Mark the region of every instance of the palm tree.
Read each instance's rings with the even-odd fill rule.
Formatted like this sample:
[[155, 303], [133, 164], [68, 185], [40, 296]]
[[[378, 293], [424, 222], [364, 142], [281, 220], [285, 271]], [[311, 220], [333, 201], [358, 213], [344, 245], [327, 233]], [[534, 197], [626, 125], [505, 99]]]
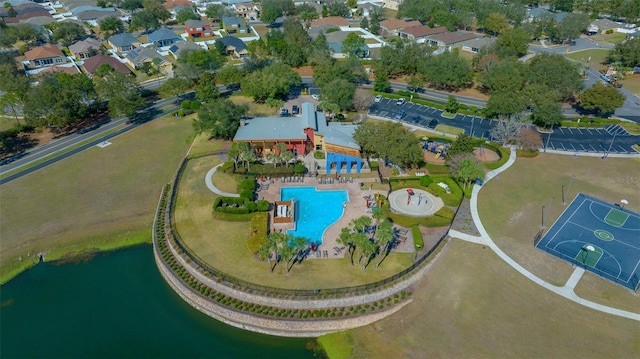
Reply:
[[372, 214], [372, 218], [376, 221], [374, 222], [379, 223], [380, 221], [381, 220], [385, 218], [385, 214], [383, 210], [379, 207], [377, 207], [373, 209]]
[[348, 250], [350, 254], [350, 259], [352, 267], [354, 265], [353, 260], [353, 254], [352, 235], [351, 230], [347, 227], [343, 227], [340, 234], [336, 240], [337, 243], [348, 247]]
[[283, 233], [277, 232], [272, 232], [274, 233], [270, 233], [267, 237], [267, 242], [271, 243], [271, 248], [274, 250], [275, 254], [275, 262], [272, 268], [271, 269], [272, 273], [274, 271], [275, 267], [279, 262], [279, 253], [278, 249], [279, 243], [283, 242], [286, 237]]
[[295, 252], [294, 260], [291, 263], [287, 271], [289, 271], [296, 262], [302, 262], [303, 254], [304, 254], [304, 250], [306, 247], [307, 242], [307, 238], [303, 237], [294, 237], [292, 240], [293, 244], [293, 248]]
[[270, 269], [271, 267], [272, 243], [269, 241], [269, 237], [268, 236], [267, 239], [264, 244], [260, 246], [258, 250], [258, 254], [261, 260], [267, 260]]
[[351, 223], [352, 226], [355, 231], [358, 232], [364, 233], [364, 229], [372, 224], [372, 220], [371, 217], [367, 216], [362, 216], [352, 220]]
[[391, 221], [385, 220], [378, 225], [375, 233], [375, 237], [379, 246], [383, 247], [383, 252], [384, 254], [376, 265], [376, 269], [379, 266], [389, 253], [389, 244], [393, 241], [394, 232], [393, 227]]
[[360, 244], [361, 249], [362, 257], [365, 257], [367, 259], [364, 263], [362, 269], [362, 270], [366, 270], [366, 268], [371, 261], [372, 258], [376, 251], [377, 247], [375, 243], [367, 238], [367, 239]]
[[358, 263], [360, 264], [362, 259], [365, 254], [365, 253], [368, 248], [367, 243], [370, 243], [370, 241], [366, 234], [362, 232], [357, 232], [359, 233], [356, 233], [352, 236], [354, 245], [355, 245], [355, 250], [357, 250], [358, 254]]
[[282, 161], [281, 160], [281, 156], [274, 152], [272, 152], [267, 156], [267, 160], [272, 161], [275, 169], [275, 167], [277, 167], [278, 162]]

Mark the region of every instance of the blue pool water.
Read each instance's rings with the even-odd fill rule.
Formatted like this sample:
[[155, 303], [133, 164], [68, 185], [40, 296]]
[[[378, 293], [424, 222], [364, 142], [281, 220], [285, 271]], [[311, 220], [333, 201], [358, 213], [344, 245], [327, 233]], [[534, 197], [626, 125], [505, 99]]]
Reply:
[[323, 234], [326, 228], [337, 221], [343, 214], [343, 203], [348, 201], [348, 195], [346, 190], [321, 191], [317, 191], [315, 187], [285, 187], [281, 189], [281, 199], [286, 201], [294, 198], [296, 209], [296, 229], [287, 231], [293, 235], [307, 238], [309, 242], [318, 245], [322, 243]]

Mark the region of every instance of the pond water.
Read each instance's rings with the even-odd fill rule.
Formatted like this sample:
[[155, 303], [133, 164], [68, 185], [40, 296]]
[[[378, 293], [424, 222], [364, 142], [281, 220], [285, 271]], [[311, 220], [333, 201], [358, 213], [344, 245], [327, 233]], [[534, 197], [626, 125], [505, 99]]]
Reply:
[[32, 358], [44, 357], [51, 358], [191, 358], [195, 357], [238, 358], [313, 358], [312, 352], [305, 350], [306, 339], [281, 338], [244, 331], [221, 323], [197, 311], [184, 302], [164, 281], [157, 270], [150, 245], [98, 255], [89, 261], [58, 265], [46, 263], [37, 265], [0, 288], [0, 358]]

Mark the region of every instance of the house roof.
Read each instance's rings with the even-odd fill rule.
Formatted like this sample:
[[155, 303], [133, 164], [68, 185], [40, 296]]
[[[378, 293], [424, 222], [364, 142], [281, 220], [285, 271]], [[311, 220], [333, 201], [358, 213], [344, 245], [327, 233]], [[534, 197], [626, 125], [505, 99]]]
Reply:
[[570, 14], [566, 12], [558, 12], [560, 13], [556, 13], [554, 17], [557, 22], [563, 22], [561, 21], [565, 19], [564, 18]]
[[18, 16], [12, 17], [7, 17], [8, 8], [0, 8], [0, 18], [3, 18], [6, 23], [15, 23], [24, 22], [29, 19], [36, 17], [45, 17], [53, 19], [52, 15], [44, 8], [38, 4], [35, 4], [38, 6], [24, 6], [20, 11], [16, 10]]
[[38, 26], [49, 24], [56, 21], [50, 14], [39, 16], [34, 16], [27, 19], [22, 22], [25, 23]]
[[420, 22], [416, 20], [412, 21], [406, 21], [402, 19], [388, 19], [380, 22], [380, 27], [385, 29], [389, 31], [390, 30], [397, 30], [415, 26], [418, 26], [422, 24]]
[[455, 32], [448, 32], [437, 34], [431, 35], [426, 38], [436, 41], [440, 41], [447, 45], [455, 44], [464, 41], [472, 39], [480, 36], [476, 34], [468, 32], [457, 31]]
[[480, 38], [476, 38], [469, 40], [467, 40], [462, 43], [463, 46], [468, 46], [472, 48], [476, 48], [480, 49], [480, 48], [493, 45], [496, 41], [497, 39], [494, 37], [488, 38], [490, 37], [478, 37]]
[[416, 26], [412, 26], [401, 30], [398, 32], [402, 33], [413, 36], [413, 37], [418, 38], [430, 35], [446, 32], [448, 31], [446, 27], [438, 27], [432, 28], [428, 26], [424, 25], [420, 25]]
[[115, 46], [119, 47], [129, 46], [140, 41], [130, 33], [120, 33], [109, 37], [108, 41]]
[[72, 14], [77, 16], [78, 15], [83, 12], [92, 10], [97, 11], [113, 12], [116, 10], [112, 7], [108, 8], [104, 8], [96, 6], [88, 5], [82, 5], [74, 8], [70, 10]]
[[315, 27], [311, 27], [308, 29], [308, 33], [310, 37], [314, 39], [319, 36], [320, 33], [322, 32], [326, 34], [328, 29], [338, 29], [339, 31], [339, 27], [335, 25], [329, 24], [326, 24]]
[[191, 19], [184, 22], [185, 26], [190, 28], [194, 28], [206, 26], [210, 26], [211, 24], [207, 21], [199, 20], [195, 20]]
[[107, 17], [111, 16], [114, 17], [118, 17], [122, 14], [118, 11], [88, 10], [87, 11], [83, 11], [81, 12], [77, 15], [78, 19], [85, 21], [92, 20], [98, 20]]
[[319, 19], [313, 20], [310, 25], [311, 28], [325, 25], [342, 26], [348, 26], [349, 24], [347, 19], [342, 17], [336, 16], [328, 16], [330, 17], [326, 17]]
[[145, 60], [152, 59], [152, 60], [156, 59], [162, 63], [166, 61], [158, 52], [155, 47], [149, 46], [150, 47], [138, 48], [133, 50], [128, 53], [126, 57], [132, 62], [137, 65], [145, 61]]
[[47, 73], [54, 73], [63, 72], [71, 75], [78, 74], [78, 69], [74, 66], [53, 65], [55, 66], [50, 66], [42, 69], [35, 74], [38, 75], [43, 75]]
[[174, 54], [175, 57], [179, 57], [182, 52], [187, 51], [202, 50], [202, 47], [201, 47], [197, 44], [193, 42], [182, 41], [176, 43], [170, 47], [169, 51]]
[[91, 74], [95, 73], [100, 66], [104, 64], [111, 66], [114, 70], [124, 74], [129, 74], [132, 72], [125, 65], [115, 58], [110, 56], [99, 54], [101, 55], [96, 55], [85, 60], [83, 66], [86, 71]]
[[350, 32], [348, 31], [335, 31], [324, 35], [326, 36], [327, 43], [337, 42], [341, 42], [344, 41]]
[[535, 8], [528, 10], [528, 16], [534, 19], [536, 19], [544, 15], [545, 14], [551, 14], [551, 12], [546, 9], [538, 7], [536, 8]]
[[238, 25], [242, 23], [246, 23], [246, 20], [242, 18], [238, 17], [225, 17], [221, 20], [225, 27], [226, 26], [234, 25]]
[[216, 41], [220, 41], [225, 47], [231, 46], [235, 47], [235, 48], [237, 52], [241, 52], [243, 50], [248, 50], [248, 47], [245, 42], [240, 39], [236, 37], [230, 36], [225, 36], [221, 38], [216, 40]]
[[599, 31], [615, 28], [622, 27], [622, 25], [613, 21], [609, 19], [599, 19], [592, 21], [590, 25], [597, 26]]
[[161, 28], [153, 32], [148, 35], [148, 41], [152, 43], [158, 42], [164, 40], [172, 40], [179, 39], [183, 39], [171, 30], [167, 28]]
[[79, 41], [69, 46], [69, 49], [72, 54], [77, 54], [81, 53], [88, 52], [90, 48], [97, 50], [101, 48], [101, 44], [97, 39], [93, 38], [87, 38], [87, 39]]
[[64, 57], [63, 52], [56, 46], [52, 44], [46, 44], [46, 45], [38, 47], [26, 52], [25, 55], [28, 60], [32, 60], [44, 58], [59, 57]]
[[234, 140], [244, 141], [253, 140], [306, 140], [307, 136], [303, 130], [307, 128], [313, 128], [315, 132], [324, 137], [324, 142], [328, 144], [332, 144], [355, 149], [360, 149], [353, 138], [353, 134], [355, 130], [356, 126], [352, 125], [345, 125], [338, 123], [327, 123], [325, 116], [322, 112], [316, 112], [313, 103], [306, 102], [301, 105], [302, 117], [278, 117], [256, 118], [245, 121], [245, 125], [238, 128]]
[[166, 0], [164, 4], [165, 9], [166, 9], [170, 10], [176, 8], [174, 7], [182, 6], [193, 7], [194, 3], [188, 0]]

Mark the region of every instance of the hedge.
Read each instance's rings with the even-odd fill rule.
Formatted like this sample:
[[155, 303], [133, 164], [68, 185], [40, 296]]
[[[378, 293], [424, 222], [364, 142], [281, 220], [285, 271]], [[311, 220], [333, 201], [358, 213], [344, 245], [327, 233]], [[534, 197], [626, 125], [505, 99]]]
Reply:
[[251, 219], [250, 228], [250, 235], [247, 241], [247, 248], [252, 254], [256, 254], [261, 246], [266, 242], [266, 240], [268, 229], [268, 221], [269, 215], [265, 212], [255, 214]]
[[411, 228], [414, 244], [415, 250], [419, 250], [424, 247], [424, 243], [422, 235], [418, 226], [412, 226]]
[[505, 164], [508, 160], [510, 156], [510, 149], [488, 142], [483, 144], [485, 148], [496, 151], [495, 152], [499, 154], [500, 160], [493, 162], [487, 162], [483, 163], [484, 167], [490, 170], [493, 170], [498, 168]]
[[455, 214], [455, 212], [449, 208], [447, 207], [443, 207], [434, 214], [436, 216], [437, 216], [451, 220], [454, 218]]
[[[428, 188], [441, 198], [446, 205], [454, 207], [458, 205], [462, 199], [463, 195], [462, 189], [455, 180], [450, 177], [446, 176], [433, 176], [433, 182]], [[450, 190], [450, 193], [446, 193], [445, 189], [437, 185], [440, 182], [447, 184]]]
[[524, 150], [518, 149], [516, 152], [518, 157], [529, 158], [537, 157], [539, 154], [539, 150]]

